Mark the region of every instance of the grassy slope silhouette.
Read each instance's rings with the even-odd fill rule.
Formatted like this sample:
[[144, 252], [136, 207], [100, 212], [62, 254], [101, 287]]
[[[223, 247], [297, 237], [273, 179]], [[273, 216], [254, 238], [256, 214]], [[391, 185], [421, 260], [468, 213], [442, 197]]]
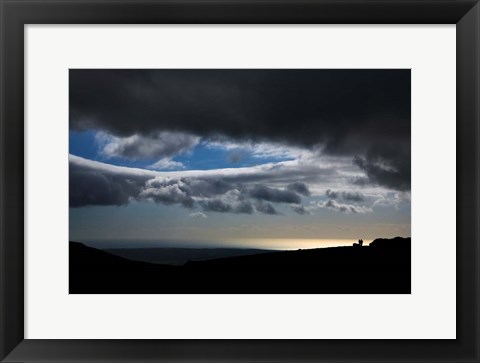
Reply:
[[188, 261], [209, 260], [219, 258], [234, 257], [244, 255], [251, 255], [269, 252], [276, 252], [272, 250], [250, 249], [228, 248], [182, 248], [158, 247], [156, 248], [126, 248], [104, 249], [104, 251], [114, 255], [126, 258], [131, 260], [147, 262], [159, 264], [178, 265], [183, 265]]
[[70, 242], [70, 261], [69, 292], [73, 294], [92, 293], [217, 293], [256, 293], [265, 294], [276, 293], [280, 294], [289, 293], [411, 293], [411, 239], [397, 237], [393, 239], [376, 239], [370, 246], [358, 247], [339, 247], [276, 252], [189, 262], [181, 266], [155, 264], [130, 260], [74, 242]]

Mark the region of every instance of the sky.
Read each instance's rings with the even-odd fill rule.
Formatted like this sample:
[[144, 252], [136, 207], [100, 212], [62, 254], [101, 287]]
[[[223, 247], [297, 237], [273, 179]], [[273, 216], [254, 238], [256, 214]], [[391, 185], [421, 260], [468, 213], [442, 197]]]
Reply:
[[165, 69], [147, 70], [71, 69], [69, 76], [69, 195], [70, 239], [110, 247], [124, 246], [231, 247], [247, 247], [285, 249], [312, 248], [346, 244], [361, 238], [367, 241], [382, 237], [410, 236], [411, 204], [411, 119], [410, 70], [254, 69]]

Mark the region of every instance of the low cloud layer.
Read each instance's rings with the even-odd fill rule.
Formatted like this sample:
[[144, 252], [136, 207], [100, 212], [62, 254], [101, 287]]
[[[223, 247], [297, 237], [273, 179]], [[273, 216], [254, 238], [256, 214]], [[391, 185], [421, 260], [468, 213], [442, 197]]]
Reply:
[[308, 187], [305, 183], [298, 182], [294, 182], [287, 185], [287, 189], [289, 190], [297, 193], [304, 196], [309, 196], [311, 195], [310, 191]]
[[208, 218], [206, 214], [201, 212], [194, 212], [189, 214], [189, 217], [195, 218], [206, 219]]
[[268, 187], [264, 185], [260, 185], [256, 184], [249, 192], [249, 195], [253, 198], [260, 200], [279, 203], [284, 203], [297, 204], [301, 202], [301, 199], [299, 195], [293, 191], [277, 189]]
[[88, 160], [70, 155], [69, 160], [69, 203], [70, 207], [79, 207], [91, 205], [116, 205], [118, 206], [128, 204], [132, 199], [136, 199], [148, 180], [154, 178], [156, 174], [145, 170], [121, 167], [115, 167], [105, 164]]
[[360, 202], [364, 201], [364, 196], [363, 194], [359, 192], [347, 191], [334, 191], [330, 189], [328, 189], [325, 194], [329, 199], [341, 199], [345, 201]]
[[[289, 161], [246, 168], [194, 171], [163, 172], [115, 166], [70, 155], [70, 207], [117, 205], [125, 205], [131, 202], [152, 202], [167, 206], [178, 206], [190, 210], [190, 217], [202, 218], [209, 213], [253, 214], [258, 213], [275, 216], [290, 211], [301, 216], [307, 216], [319, 208], [347, 214], [363, 214], [373, 212], [374, 207], [396, 207], [402, 203], [409, 203], [409, 192], [392, 192], [375, 189], [367, 195], [356, 190], [342, 189], [336, 190], [331, 188], [318, 192], [312, 192], [310, 188], [329, 183], [333, 184], [342, 179], [342, 186], [348, 187], [349, 174], [342, 176], [326, 172], [322, 174], [312, 170], [312, 165]], [[293, 174], [297, 179], [310, 180], [311, 184], [304, 182], [289, 183]]]
[[248, 184], [207, 177], [193, 177], [173, 178], [157, 177], [146, 182], [146, 186], [139, 195], [139, 200], [151, 200], [157, 203], [168, 205], [176, 204], [188, 208], [200, 207], [205, 212], [252, 214], [255, 210], [262, 213], [272, 215], [279, 214], [272, 203], [298, 204], [302, 202], [300, 195], [288, 190], [269, 187], [262, 184]]
[[325, 195], [327, 199], [318, 202], [317, 207], [329, 209], [344, 213], [368, 213], [373, 212], [372, 208], [362, 205], [366, 198], [362, 193], [354, 191], [335, 191], [331, 189], [326, 189]]
[[329, 199], [325, 201], [318, 202], [317, 206], [321, 208], [326, 208], [340, 212], [349, 214], [350, 213], [368, 213], [373, 212], [372, 208], [354, 204], [343, 203], [338, 201], [334, 199]]
[[270, 215], [276, 215], [280, 214], [271, 203], [266, 202], [262, 201], [257, 201], [256, 205], [255, 206], [256, 210], [259, 212]]
[[273, 215], [279, 214], [272, 203], [295, 204], [297, 209], [302, 200], [301, 194], [291, 190], [296, 189], [304, 195], [309, 188], [303, 183], [290, 184], [283, 188], [272, 187], [255, 181], [248, 181], [248, 173], [233, 174], [226, 171], [223, 177], [220, 173], [215, 174], [210, 171], [198, 172], [198, 175], [185, 173], [166, 173], [114, 166], [87, 160], [70, 154], [70, 207], [79, 207], [93, 205], [125, 205], [132, 201], [150, 201], [165, 205], [176, 205], [190, 209], [199, 208], [205, 212], [251, 214], [257, 211], [261, 213]]
[[311, 212], [302, 205], [298, 205], [300, 206], [291, 206], [292, 210], [298, 214], [302, 215], [309, 214]]

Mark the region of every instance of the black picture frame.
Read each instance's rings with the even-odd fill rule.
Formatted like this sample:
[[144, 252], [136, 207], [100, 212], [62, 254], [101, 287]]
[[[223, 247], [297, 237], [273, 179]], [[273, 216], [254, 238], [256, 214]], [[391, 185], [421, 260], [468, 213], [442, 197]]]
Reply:
[[[161, 362], [300, 362], [304, 361], [337, 362], [480, 362], [479, 325], [479, 191], [480, 5], [477, 0], [344, 0], [340, 1], [250, 0], [180, 0], [174, 1], [136, 0], [0, 0], [1, 22], [1, 101], [0, 144], [1, 148], [0, 175], [0, 245], [1, 251], [0, 334], [0, 359], [4, 362], [148, 362], [152, 361]], [[288, 24], [292, 23], [365, 24], [456, 24], [457, 98], [456, 142], [457, 148], [457, 218], [457, 339], [453, 340], [28, 340], [24, 339], [24, 74], [24, 24], [151, 24], [155, 23], [181, 23], [202, 24], [207, 23]]]

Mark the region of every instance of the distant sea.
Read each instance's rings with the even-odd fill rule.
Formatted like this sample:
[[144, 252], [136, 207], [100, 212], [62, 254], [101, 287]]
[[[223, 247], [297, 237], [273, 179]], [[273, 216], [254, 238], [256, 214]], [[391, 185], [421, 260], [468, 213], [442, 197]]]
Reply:
[[[83, 243], [88, 246], [101, 249], [122, 248], [198, 248], [196, 249], [207, 248], [264, 249], [273, 250], [293, 250], [345, 246], [350, 246], [358, 240], [356, 239], [307, 239], [281, 238], [233, 239], [226, 241], [214, 241], [200, 240], [196, 241], [174, 240], [137, 240], [127, 239], [123, 240], [117, 239], [108, 240], [108, 239], [72, 239], [70, 240]], [[369, 239], [363, 239], [365, 246], [372, 241]]]

